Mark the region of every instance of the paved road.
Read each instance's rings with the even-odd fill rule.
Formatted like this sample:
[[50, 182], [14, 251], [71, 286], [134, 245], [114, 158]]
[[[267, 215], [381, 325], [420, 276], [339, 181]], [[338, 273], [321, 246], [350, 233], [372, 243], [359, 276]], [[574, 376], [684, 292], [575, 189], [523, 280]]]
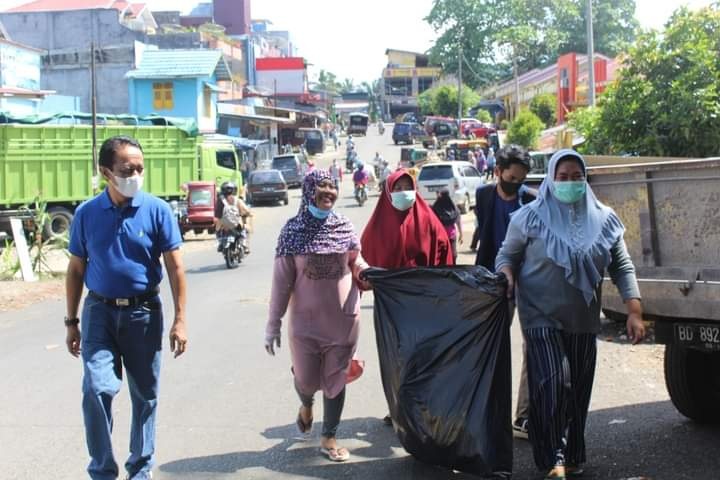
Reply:
[[[379, 376], [372, 323], [372, 295], [364, 296], [362, 308], [363, 326], [359, 351], [367, 361], [365, 376], [349, 387], [340, 439], [353, 453], [352, 462], [342, 465], [326, 463], [318, 454], [318, 433], [309, 441], [298, 440], [294, 423], [298, 402], [293, 391], [286, 346], [275, 359], [267, 356], [262, 347], [274, 245], [280, 226], [298, 209], [299, 191], [293, 190], [289, 206], [257, 207], [252, 255], [237, 270], [227, 271], [219, 254], [210, 247], [193, 249], [186, 256], [190, 292], [188, 310], [190, 349], [181, 359], [172, 359], [166, 347], [161, 384], [156, 479], [183, 479], [416, 479], [475, 478], [420, 464], [406, 454], [391, 430], [379, 421], [386, 412]], [[80, 363], [64, 352], [63, 302], [51, 300], [14, 312], [0, 314], [0, 479], [83, 479], [86, 457], [80, 407]], [[720, 430], [696, 425], [683, 419], [671, 406], [662, 382], [661, 349], [653, 345], [630, 347], [617, 340], [617, 329], [610, 325], [600, 341], [598, 370], [588, 429], [589, 478], [614, 479], [645, 477], [660, 480], [720, 478]], [[128, 391], [123, 390], [114, 403], [116, 454], [122, 463], [127, 452], [129, 413]], [[399, 157], [399, 148], [390, 144], [390, 128], [382, 139], [373, 128], [368, 137], [357, 140], [361, 158], [368, 161], [377, 149], [393, 164]], [[337, 205], [361, 230], [374, 206], [374, 197], [362, 208], [355, 206], [347, 181]], [[515, 449], [515, 479], [537, 478], [528, 443], [518, 440]], [[517, 380], [520, 338], [516, 323], [513, 327], [514, 375]], [[460, 262], [472, 263], [472, 255], [463, 255]], [[326, 165], [331, 154], [318, 162]]]

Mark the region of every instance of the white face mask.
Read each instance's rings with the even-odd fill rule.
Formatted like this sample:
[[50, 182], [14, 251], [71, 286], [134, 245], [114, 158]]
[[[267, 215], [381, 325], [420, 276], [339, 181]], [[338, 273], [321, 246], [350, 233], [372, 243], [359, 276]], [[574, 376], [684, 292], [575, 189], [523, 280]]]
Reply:
[[131, 177], [120, 177], [113, 175], [115, 182], [115, 187], [121, 195], [127, 198], [134, 198], [142, 188], [144, 176], [137, 174]]

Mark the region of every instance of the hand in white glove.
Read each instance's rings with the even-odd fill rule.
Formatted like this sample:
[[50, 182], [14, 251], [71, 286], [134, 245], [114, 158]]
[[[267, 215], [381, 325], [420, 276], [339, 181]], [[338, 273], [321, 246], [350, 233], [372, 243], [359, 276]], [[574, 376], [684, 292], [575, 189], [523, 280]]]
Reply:
[[275, 335], [266, 335], [265, 340], [265, 348], [268, 354], [275, 356], [275, 347], [280, 348], [281, 344], [281, 337], [280, 333]]

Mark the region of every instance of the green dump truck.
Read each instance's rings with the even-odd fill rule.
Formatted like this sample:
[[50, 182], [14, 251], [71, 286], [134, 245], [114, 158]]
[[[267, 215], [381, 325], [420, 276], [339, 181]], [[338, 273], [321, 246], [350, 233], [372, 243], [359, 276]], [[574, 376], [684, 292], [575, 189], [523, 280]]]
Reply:
[[[27, 206], [33, 206], [37, 199], [45, 203], [51, 220], [44, 227], [46, 236], [61, 234], [68, 230], [75, 209], [79, 204], [93, 195], [92, 130], [90, 125], [67, 125], [57, 124], [29, 125], [0, 123], [0, 231], [9, 232], [9, 216], [28, 216]], [[194, 136], [175, 126], [149, 126], [103, 125], [97, 128], [98, 145], [107, 138], [117, 135], [126, 135], [137, 139], [143, 147], [145, 163], [144, 190], [168, 201], [184, 199], [184, 193], [181, 187], [186, 182], [199, 180], [214, 181], [218, 184], [230, 179], [242, 187], [240, 164], [233, 144], [227, 140]]]

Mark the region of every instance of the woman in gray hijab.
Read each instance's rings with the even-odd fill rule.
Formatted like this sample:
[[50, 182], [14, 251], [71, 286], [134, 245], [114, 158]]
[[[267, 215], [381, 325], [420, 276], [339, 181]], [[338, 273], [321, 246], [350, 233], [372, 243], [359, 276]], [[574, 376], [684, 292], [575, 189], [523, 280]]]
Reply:
[[520, 321], [527, 344], [530, 409], [529, 433], [536, 465], [546, 473], [546, 479], [561, 479], [582, 474], [581, 464], [586, 461], [584, 432], [596, 364], [596, 336], [600, 329], [601, 285], [606, 269], [622, 297], [628, 309], [627, 332], [633, 343], [639, 343], [645, 336], [639, 290], [634, 269], [623, 238], [624, 226], [613, 210], [598, 201], [586, 180], [586, 166], [583, 157], [573, 150], [559, 150], [550, 160], [547, 175], [540, 189], [537, 200], [523, 207], [512, 216], [505, 240], [496, 258], [496, 271], [504, 273], [509, 281], [508, 296], [516, 296]]

